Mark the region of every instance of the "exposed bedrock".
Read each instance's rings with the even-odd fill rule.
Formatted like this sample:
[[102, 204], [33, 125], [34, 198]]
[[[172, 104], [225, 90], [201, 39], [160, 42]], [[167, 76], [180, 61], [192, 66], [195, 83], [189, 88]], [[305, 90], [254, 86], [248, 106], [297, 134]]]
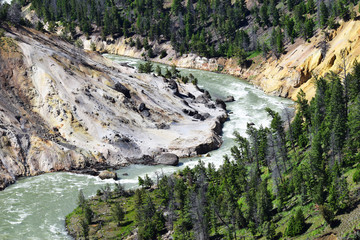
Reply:
[[120, 65], [112, 62], [95, 53], [87, 53], [78, 49], [56, 37], [41, 33], [31, 29], [7, 29], [0, 52], [0, 190], [23, 176], [31, 176], [54, 171], [70, 171], [98, 175], [100, 170], [134, 163], [151, 164], [177, 164], [176, 158], [193, 156], [221, 147], [221, 126], [227, 117], [223, 102], [214, 102], [206, 91], [201, 91], [195, 86], [140, 73], [124, 64]]

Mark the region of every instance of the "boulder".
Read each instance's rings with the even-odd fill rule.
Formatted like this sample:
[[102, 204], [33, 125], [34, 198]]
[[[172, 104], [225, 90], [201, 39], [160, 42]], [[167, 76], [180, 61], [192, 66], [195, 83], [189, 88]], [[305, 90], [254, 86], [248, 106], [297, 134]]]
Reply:
[[124, 97], [131, 98], [130, 92], [129, 89], [128, 89], [122, 84], [118, 82], [118, 83], [115, 84], [115, 90], [124, 94], [126, 96]]
[[145, 110], [140, 113], [145, 117], [150, 117], [151, 114], [150, 114], [149, 110]]
[[203, 96], [204, 94], [204, 97], [210, 100], [211, 100], [211, 96], [209, 92], [206, 90], [205, 89]]
[[158, 164], [169, 165], [174, 166], [178, 165], [179, 161], [179, 157], [175, 154], [171, 153], [162, 153], [162, 154], [155, 157], [155, 163]]
[[145, 104], [143, 103], [141, 103], [138, 108], [138, 109], [140, 112], [146, 110], [147, 109]]
[[206, 106], [206, 107], [211, 109], [215, 109], [217, 107], [212, 103], [208, 103], [204, 105]]
[[183, 109], [182, 111], [187, 115], [192, 116], [196, 115], [197, 114], [199, 113], [195, 110], [194, 111], [190, 109]]
[[112, 179], [117, 180], [117, 174], [114, 172], [106, 170], [105, 170], [101, 172], [100, 172], [99, 176], [102, 180], [105, 179]]
[[195, 96], [193, 94], [189, 93], [188, 92], [188, 97], [192, 99], [195, 99]]
[[227, 96], [227, 98], [223, 101], [226, 102], [234, 102], [235, 100], [233, 96]]
[[203, 94], [201, 95], [200, 95], [197, 97], [196, 97], [194, 101], [197, 103], [205, 104], [208, 103], [208, 98]]
[[179, 89], [178, 88], [178, 85], [177, 84], [174, 80], [170, 80], [169, 83], [169, 85], [168, 85], [170, 89], [175, 90]]
[[201, 120], [202, 119], [202, 115], [198, 113], [193, 116], [195, 119]]
[[220, 99], [216, 99], [216, 106], [221, 108], [225, 110], [226, 110], [226, 105], [224, 101]]

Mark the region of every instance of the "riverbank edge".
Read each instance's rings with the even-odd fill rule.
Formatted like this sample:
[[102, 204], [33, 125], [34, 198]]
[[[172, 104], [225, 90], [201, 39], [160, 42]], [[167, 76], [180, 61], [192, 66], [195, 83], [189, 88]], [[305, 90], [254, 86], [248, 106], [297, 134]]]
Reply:
[[[359, 59], [360, 53], [360, 39], [357, 34], [360, 30], [360, 21], [355, 19], [345, 22], [341, 20], [337, 29], [316, 30], [314, 36], [306, 41], [300, 38], [296, 39], [294, 43], [287, 42], [284, 47], [285, 49], [284, 53], [278, 59], [273, 55], [269, 54], [262, 56], [260, 52], [251, 56], [247, 59], [248, 65], [243, 67], [239, 66], [237, 58], [209, 58], [201, 57], [196, 54], [191, 53], [180, 56], [172, 47], [169, 42], [148, 41], [156, 57], [149, 59], [154, 62], [186, 68], [222, 73], [237, 77], [247, 81], [262, 90], [267, 94], [296, 100], [301, 89], [305, 92], [307, 100], [311, 100], [315, 94], [315, 84], [316, 78], [324, 76], [330, 71], [337, 74], [342, 73], [344, 66], [344, 60], [348, 69]], [[138, 39], [142, 42], [144, 38], [136, 35], [127, 38], [121, 37], [115, 39], [109, 36], [104, 42], [99, 33], [95, 33], [88, 37], [81, 36], [84, 49], [91, 51], [95, 50], [101, 53], [107, 53], [136, 58], [143, 59], [149, 54], [144, 48], [137, 49], [135, 45], [131, 47], [131, 41]], [[319, 46], [325, 41], [329, 49], [324, 53]], [[161, 52], [166, 51], [165, 57]]]
[[[151, 58], [146, 58], [147, 53], [145, 49], [138, 50], [136, 47], [131, 47], [129, 43], [133, 39], [138, 38], [142, 39], [142, 37], [136, 36], [126, 38], [122, 37], [115, 39], [108, 39], [104, 42], [99, 35], [94, 34], [87, 38], [83, 35], [81, 38], [84, 44], [84, 50], [89, 51], [95, 51], [101, 54], [110, 54], [144, 60], [148, 60], [152, 62], [180, 68], [200, 70], [205, 71], [232, 76], [248, 82], [254, 86], [260, 89], [267, 94], [285, 98], [291, 98], [288, 93], [284, 94], [278, 91], [269, 91], [257, 81], [254, 81], [262, 70], [264, 68], [258, 63], [261, 59], [259, 57], [255, 57], [255, 61], [250, 60], [253, 64], [249, 66], [245, 67], [238, 65], [238, 60], [234, 58], [226, 58], [222, 57], [216, 58], [206, 58], [193, 53], [186, 54], [179, 56], [177, 52], [172, 47], [169, 42], [159, 44], [157, 41], [150, 42], [158, 56]], [[164, 57], [161, 57], [160, 52], [165, 50], [168, 54]]]

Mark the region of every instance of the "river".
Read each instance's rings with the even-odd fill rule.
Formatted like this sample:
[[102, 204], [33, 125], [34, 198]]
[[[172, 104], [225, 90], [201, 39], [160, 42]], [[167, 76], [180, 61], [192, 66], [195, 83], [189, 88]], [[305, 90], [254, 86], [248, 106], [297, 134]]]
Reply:
[[[76, 206], [79, 189], [83, 189], [84, 195], [88, 197], [95, 194], [98, 189], [108, 183], [113, 184], [115, 180], [101, 180], [97, 177], [85, 175], [58, 172], [20, 179], [0, 193], [0, 239], [4, 240], [11, 239], [71, 239], [66, 232], [64, 219]], [[291, 100], [270, 96], [246, 82], [231, 76], [198, 70], [186, 69], [179, 69], [182, 74], [187, 75], [191, 73], [198, 78], [198, 85], [208, 90], [213, 98], [224, 98], [229, 95], [235, 96], [235, 102], [227, 104], [230, 120], [225, 123], [223, 130], [223, 138], [224, 142], [220, 149], [211, 152], [209, 157], [200, 158], [207, 164], [211, 162], [217, 166], [221, 165], [224, 154], [228, 154], [233, 142], [233, 133], [236, 129], [240, 134], [245, 135], [247, 122], [252, 122], [257, 126], [269, 126], [270, 120], [264, 108], [269, 107], [276, 111], [282, 111], [294, 104]], [[137, 186], [137, 178], [146, 174], [154, 178], [156, 172], [172, 173], [187, 166], [192, 167], [197, 164], [199, 157], [189, 159], [183, 159], [178, 167], [162, 166], [151, 166], [133, 165], [117, 171], [121, 183], [127, 188], [133, 188]], [[105, 56], [116, 62], [126, 62], [130, 65], [137, 66], [141, 60], [106, 54]], [[123, 173], [128, 173], [128, 176], [123, 176]], [[168, 66], [160, 65], [163, 69]]]

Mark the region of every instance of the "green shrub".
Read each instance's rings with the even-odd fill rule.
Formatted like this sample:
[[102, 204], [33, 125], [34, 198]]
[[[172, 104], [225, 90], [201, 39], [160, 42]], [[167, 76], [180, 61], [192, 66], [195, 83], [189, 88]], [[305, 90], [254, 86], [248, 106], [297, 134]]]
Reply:
[[44, 25], [41, 21], [40, 21], [38, 21], [36, 26], [36, 30], [41, 31], [45, 30], [43, 29]]
[[189, 82], [189, 78], [186, 76], [182, 76], [181, 79], [184, 84], [188, 83]]
[[99, 189], [98, 189], [96, 194], [97, 196], [101, 196], [102, 194], [101, 190]]
[[142, 73], [151, 73], [153, 71], [153, 67], [152, 63], [151, 63], [147, 61], [146, 63], [142, 64], [139, 65], [139, 72]]
[[130, 39], [130, 43], [129, 41], [130, 47], [134, 47], [135, 45], [135, 43], [131, 37]]
[[160, 59], [162, 59], [167, 56], [167, 54], [166, 50], [162, 50], [160, 54]]
[[136, 41], [135, 45], [138, 50], [141, 50], [143, 46], [142, 45], [141, 40], [140, 42], [139, 38], [137, 38]]
[[160, 75], [161, 77], [162, 73], [161, 69], [159, 65], [157, 65], [156, 69], [156, 73], [159, 77]]
[[198, 79], [197, 78], [193, 78], [195, 79], [191, 79], [193, 80], [191, 81], [193, 85], [197, 85], [198, 83]]
[[5, 30], [1, 28], [0, 29], [0, 37], [4, 37], [5, 35]]
[[91, 42], [90, 47], [91, 51], [96, 51], [96, 44], [93, 42]]
[[360, 168], [358, 167], [355, 172], [353, 176], [353, 181], [356, 183], [360, 182]]
[[168, 68], [166, 69], [165, 78], [169, 78], [168, 79], [172, 77], [172, 75]]
[[154, 53], [152, 48], [149, 48], [147, 52], [148, 57], [151, 58], [157, 57], [156, 56]]
[[56, 25], [55, 24], [53, 21], [50, 21], [48, 25], [48, 31], [53, 33], [54, 32], [55, 32]]

